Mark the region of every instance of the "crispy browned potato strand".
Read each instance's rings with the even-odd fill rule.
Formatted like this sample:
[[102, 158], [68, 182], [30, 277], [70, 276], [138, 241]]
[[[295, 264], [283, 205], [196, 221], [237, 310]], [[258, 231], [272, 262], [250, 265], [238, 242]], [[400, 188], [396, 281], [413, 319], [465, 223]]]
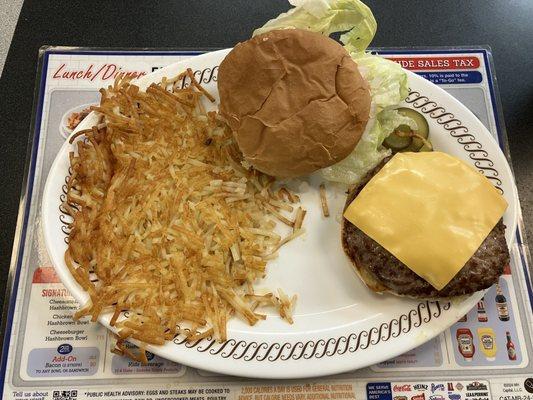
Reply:
[[[149, 86], [144, 92], [126, 80], [116, 80], [114, 85], [101, 90], [101, 105], [92, 108], [103, 116], [103, 123], [72, 137], [77, 151], [70, 154], [71, 175], [67, 187], [67, 199], [62, 207], [72, 218], [65, 261], [75, 279], [91, 297], [74, 317], [90, 316], [94, 322], [103, 312], [112, 312], [111, 325], [117, 329], [120, 344], [125, 339], [134, 338], [143, 343], [160, 344], [182, 334], [190, 340], [198, 340], [210, 336], [222, 342], [227, 339], [226, 324], [233, 314], [253, 325], [266, 316], [256, 311], [259, 306], [274, 306], [285, 320], [291, 322], [296, 296], [289, 297], [279, 289], [276, 293], [254, 293], [254, 284], [266, 274], [267, 262], [275, 257], [280, 246], [301, 234], [305, 210], [291, 206], [300, 200], [286, 188], [273, 190], [274, 178], [244, 168], [231, 133], [215, 112], [206, 113], [200, 99], [208, 93], [195, 82], [182, 89], [175, 83], [180, 79], [190, 79], [190, 72]], [[292, 232], [284, 239], [275, 231], [276, 221], [291, 226]], [[122, 345], [115, 350], [124, 353]]]

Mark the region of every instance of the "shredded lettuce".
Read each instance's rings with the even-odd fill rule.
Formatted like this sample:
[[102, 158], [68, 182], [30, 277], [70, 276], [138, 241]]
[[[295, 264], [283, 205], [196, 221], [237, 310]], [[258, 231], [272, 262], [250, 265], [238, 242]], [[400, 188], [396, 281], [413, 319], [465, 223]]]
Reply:
[[375, 115], [387, 108], [395, 107], [408, 96], [408, 90], [407, 75], [401, 66], [397, 63], [369, 53], [362, 52], [360, 53], [352, 53], [350, 54], [357, 64], [362, 75], [370, 85], [370, 91]]
[[319, 172], [323, 178], [331, 181], [349, 184], [355, 184], [362, 178], [383, 159], [391, 154], [390, 150], [382, 146], [384, 139], [400, 125], [408, 125], [411, 129], [416, 130], [418, 125], [410, 118], [404, 116], [394, 109], [386, 109], [377, 114], [377, 116], [369, 121], [365, 130], [361, 138], [353, 152], [345, 159], [329, 167], [323, 168]]
[[371, 103], [370, 119], [360, 141], [354, 150], [347, 158], [336, 164], [319, 171], [325, 179], [350, 184], [355, 184], [384, 158], [391, 153], [381, 145], [385, 138], [398, 126], [404, 124], [416, 130], [416, 123], [411, 119], [403, 116], [393, 109], [408, 95], [407, 75], [400, 65], [365, 51], [375, 35], [377, 24], [370, 9], [359, 0], [288, 0], [295, 7], [269, 21], [265, 25], [254, 32], [254, 36], [274, 29], [301, 28], [321, 33], [328, 36], [335, 32], [346, 32], [341, 35], [340, 40], [350, 55], [358, 64], [360, 72], [370, 85]]
[[371, 11], [366, 5], [359, 0], [288, 0], [295, 8], [281, 14], [276, 18], [269, 21], [262, 27], [254, 31], [253, 36], [276, 29], [299, 28], [321, 33], [328, 36], [335, 32], [346, 32], [339, 38], [349, 52], [356, 51], [364, 51], [373, 39], [377, 28], [377, 24]]

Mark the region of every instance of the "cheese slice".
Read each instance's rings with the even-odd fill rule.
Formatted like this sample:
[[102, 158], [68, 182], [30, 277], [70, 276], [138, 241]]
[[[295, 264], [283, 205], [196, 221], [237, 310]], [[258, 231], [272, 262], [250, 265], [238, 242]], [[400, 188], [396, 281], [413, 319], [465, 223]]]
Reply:
[[398, 153], [371, 179], [345, 211], [344, 217], [377, 242], [418, 275], [438, 290], [443, 289], [473, 255], [504, 213], [507, 203], [486, 177], [459, 159], [440, 152], [423, 152], [419, 153]]

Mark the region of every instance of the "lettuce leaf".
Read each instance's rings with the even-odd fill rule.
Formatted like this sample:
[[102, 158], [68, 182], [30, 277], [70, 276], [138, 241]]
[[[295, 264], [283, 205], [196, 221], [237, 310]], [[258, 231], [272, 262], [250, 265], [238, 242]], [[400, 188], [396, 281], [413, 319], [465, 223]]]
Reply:
[[386, 108], [395, 107], [408, 96], [408, 85], [406, 72], [399, 64], [381, 57], [364, 52], [356, 53], [353, 52], [350, 54], [358, 66], [359, 71], [369, 84], [373, 107], [374, 116]]
[[371, 11], [366, 5], [359, 0], [288, 0], [294, 7], [287, 12], [281, 14], [276, 18], [269, 21], [262, 27], [254, 31], [254, 36], [276, 29], [297, 28], [320, 33], [328, 36], [335, 32], [346, 32], [340, 36], [340, 40], [349, 52], [364, 51], [373, 39], [377, 28], [377, 24]]
[[352, 185], [355, 184], [362, 178], [382, 160], [386, 157], [391, 154], [390, 150], [383, 147], [382, 144], [385, 138], [397, 127], [402, 124], [410, 126], [413, 131], [417, 129], [416, 123], [410, 118], [404, 116], [394, 109], [385, 109], [378, 113], [376, 117], [370, 120], [359, 142], [353, 152], [345, 159], [329, 167], [323, 168], [319, 172], [323, 178], [328, 180]]

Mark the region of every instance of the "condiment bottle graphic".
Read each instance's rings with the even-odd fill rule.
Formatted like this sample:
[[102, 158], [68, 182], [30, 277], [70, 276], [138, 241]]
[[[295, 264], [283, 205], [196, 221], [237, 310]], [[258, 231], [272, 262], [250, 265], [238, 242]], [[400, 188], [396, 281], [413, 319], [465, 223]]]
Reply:
[[496, 292], [497, 294], [495, 300], [498, 313], [498, 316], [501, 321], [509, 321], [510, 317], [509, 316], [509, 312], [506, 297], [505, 297], [501, 288], [499, 284], [496, 284]]
[[462, 356], [464, 357], [465, 361], [472, 361], [475, 351], [475, 347], [473, 341], [473, 336], [471, 331], [467, 328], [461, 328], [456, 331], [456, 338], [458, 345], [458, 349]]
[[507, 342], [506, 344], [508, 356], [509, 360], [513, 361], [517, 358], [515, 346], [511, 339], [511, 335], [509, 331], [506, 331], [506, 338]]
[[479, 338], [480, 350], [485, 356], [488, 361], [494, 361], [497, 352], [497, 348], [495, 338], [495, 331], [491, 328], [478, 328], [477, 333]]
[[488, 322], [488, 317], [486, 312], [485, 305], [484, 296], [477, 304], [477, 311], [478, 321], [481, 322]]

